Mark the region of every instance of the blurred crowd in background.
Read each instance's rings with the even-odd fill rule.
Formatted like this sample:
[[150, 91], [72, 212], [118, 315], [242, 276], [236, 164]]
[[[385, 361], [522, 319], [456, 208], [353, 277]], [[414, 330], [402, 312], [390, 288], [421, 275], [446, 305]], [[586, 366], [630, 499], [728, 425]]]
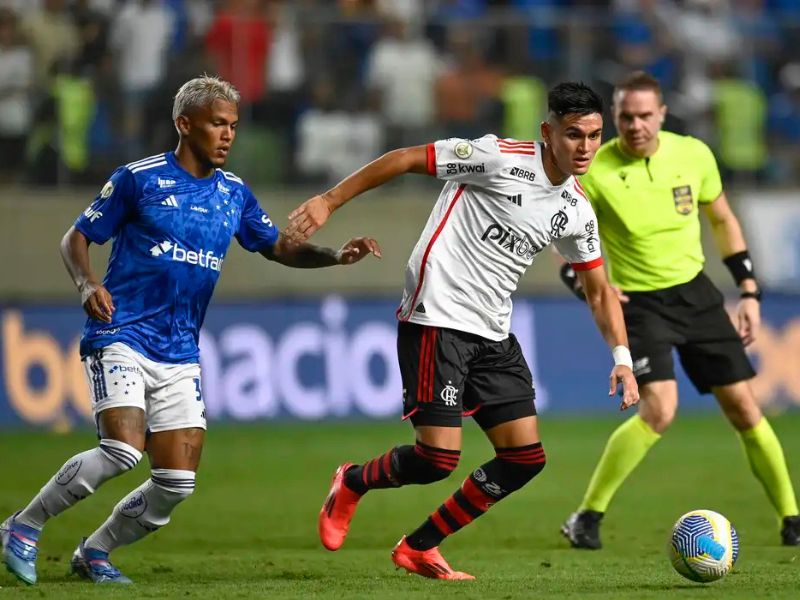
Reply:
[[[490, 132], [521, 139], [537, 138], [549, 86], [563, 80], [584, 80], [608, 97], [615, 81], [632, 69], [646, 69], [661, 80], [670, 112], [666, 128], [700, 137], [711, 144], [730, 184], [796, 185], [800, 161], [800, 0], [93, 0], [0, 0], [0, 181], [40, 185], [86, 184], [104, 181], [114, 166], [175, 147], [176, 138], [171, 119], [172, 97], [182, 82], [204, 72], [218, 74], [236, 84], [242, 95], [239, 136], [229, 167], [253, 183], [273, 184], [334, 181], [389, 148], [453, 136], [474, 137]], [[606, 136], [614, 135], [608, 118]]]

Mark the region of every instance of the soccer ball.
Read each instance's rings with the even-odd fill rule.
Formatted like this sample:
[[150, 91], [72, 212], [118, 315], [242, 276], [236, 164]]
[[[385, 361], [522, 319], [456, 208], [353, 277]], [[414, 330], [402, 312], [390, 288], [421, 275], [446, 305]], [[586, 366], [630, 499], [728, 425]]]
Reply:
[[674, 525], [668, 546], [668, 554], [673, 567], [683, 576], [693, 581], [705, 583], [720, 579], [728, 573], [738, 559], [739, 543], [737, 532], [729, 521], [721, 514], [708, 510], [695, 510], [682, 515]]

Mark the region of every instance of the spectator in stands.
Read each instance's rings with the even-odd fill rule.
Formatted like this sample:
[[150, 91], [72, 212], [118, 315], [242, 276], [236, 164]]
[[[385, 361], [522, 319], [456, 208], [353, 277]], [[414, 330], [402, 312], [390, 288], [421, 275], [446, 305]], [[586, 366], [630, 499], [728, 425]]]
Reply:
[[117, 56], [117, 67], [124, 105], [124, 138], [128, 155], [126, 159], [130, 160], [146, 151], [144, 130], [145, 114], [154, 92], [163, 79], [166, 70], [167, 54], [172, 38], [174, 24], [172, 13], [158, 0], [131, 0], [122, 7], [112, 24], [111, 42]]
[[58, 61], [70, 62], [76, 55], [80, 45], [80, 41], [77, 29], [67, 9], [66, 0], [43, 0], [42, 10], [30, 10], [22, 20], [21, 29], [32, 49], [34, 60], [35, 86], [38, 92], [46, 94], [53, 79], [54, 67]]
[[14, 175], [23, 160], [26, 136], [31, 124], [32, 116], [30, 94], [33, 78], [33, 59], [30, 49], [23, 43], [18, 28], [17, 15], [8, 9], [0, 9], [0, 171], [4, 175]]
[[388, 126], [389, 146], [406, 146], [416, 144], [429, 137], [430, 133], [426, 130], [433, 122], [435, 114], [434, 86], [440, 72], [440, 59], [434, 45], [421, 35], [420, 28], [414, 24], [397, 20], [386, 21], [382, 37], [375, 43], [369, 56], [366, 81], [368, 89], [376, 97], [376, 103]]
[[224, 79], [231, 82], [241, 93], [240, 117], [247, 116], [253, 105], [262, 101], [267, 92], [266, 79], [266, 68], [271, 50], [272, 38], [272, 28], [266, 17], [264, 3], [259, 0], [225, 0], [216, 14], [205, 39], [208, 57], [215, 71]]

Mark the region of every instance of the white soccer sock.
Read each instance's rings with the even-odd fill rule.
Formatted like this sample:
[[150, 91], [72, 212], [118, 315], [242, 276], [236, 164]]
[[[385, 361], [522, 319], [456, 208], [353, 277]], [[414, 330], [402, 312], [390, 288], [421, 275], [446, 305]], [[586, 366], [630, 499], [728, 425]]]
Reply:
[[45, 522], [90, 495], [103, 483], [111, 478], [135, 467], [141, 459], [142, 453], [126, 443], [111, 439], [102, 439], [99, 446], [70, 458], [61, 468], [41, 489], [28, 505], [14, 519], [19, 522], [39, 530], [43, 529]]
[[168, 469], [152, 469], [152, 477], [118, 503], [105, 523], [86, 540], [85, 547], [99, 550], [110, 553], [115, 548], [132, 543], [155, 531], [169, 522], [172, 510], [195, 490], [195, 473], [191, 471]]

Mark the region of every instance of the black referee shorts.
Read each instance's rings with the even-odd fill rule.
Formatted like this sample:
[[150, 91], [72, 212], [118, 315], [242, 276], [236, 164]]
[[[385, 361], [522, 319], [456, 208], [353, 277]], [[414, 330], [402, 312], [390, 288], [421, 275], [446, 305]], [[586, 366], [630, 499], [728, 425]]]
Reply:
[[463, 416], [471, 416], [484, 431], [500, 424], [536, 414], [532, 376], [516, 337], [512, 334], [504, 340], [496, 342], [477, 335], [446, 328], [425, 326], [409, 322], [400, 322], [398, 326], [398, 356], [403, 385], [403, 418], [409, 418], [414, 425], [456, 427], [461, 426]]
[[646, 292], [625, 292], [631, 299], [623, 308], [636, 379], [640, 385], [654, 381], [675, 379], [672, 354], [672, 348], [676, 349], [684, 370], [700, 394], [710, 393], [712, 387], [730, 384], [754, 377], [755, 372], [745, 352], [744, 346], [725, 309], [723, 296], [703, 272], [689, 282], [661, 290]]

